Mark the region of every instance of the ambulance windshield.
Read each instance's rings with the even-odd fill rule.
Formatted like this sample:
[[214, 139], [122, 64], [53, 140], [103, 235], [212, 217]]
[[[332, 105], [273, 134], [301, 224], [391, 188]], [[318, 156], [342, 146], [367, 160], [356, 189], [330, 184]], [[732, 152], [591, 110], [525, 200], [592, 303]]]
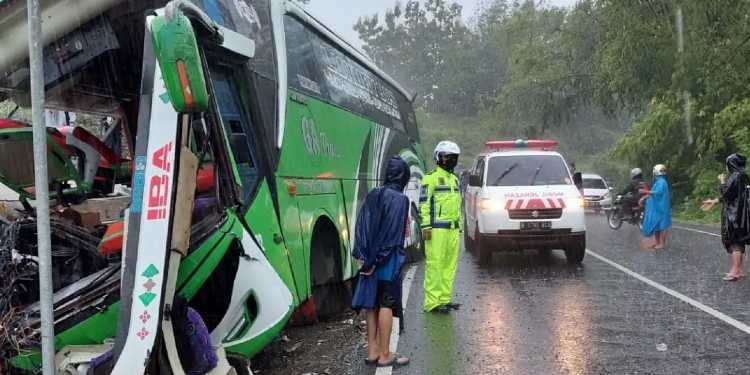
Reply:
[[519, 155], [515, 156], [497, 156], [491, 158], [488, 165], [487, 178], [487, 186], [520, 186], [543, 185], [568, 185], [572, 183], [563, 159], [555, 155]]

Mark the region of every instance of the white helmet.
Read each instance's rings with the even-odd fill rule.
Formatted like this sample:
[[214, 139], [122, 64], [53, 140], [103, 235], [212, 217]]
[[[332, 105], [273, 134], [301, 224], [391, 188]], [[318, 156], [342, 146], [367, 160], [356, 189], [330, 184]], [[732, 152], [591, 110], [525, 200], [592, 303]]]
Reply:
[[662, 176], [667, 174], [667, 170], [665, 165], [661, 164], [658, 164], [654, 166], [653, 171], [653, 175], [656, 176]]
[[451, 154], [460, 155], [460, 150], [459, 146], [455, 143], [451, 141], [441, 141], [436, 145], [434, 152], [434, 157], [436, 161], [439, 161], [439, 156], [441, 153], [446, 154]]
[[631, 179], [634, 178], [634, 177], [642, 174], [642, 170], [639, 168], [635, 168], [630, 171], [630, 175]]

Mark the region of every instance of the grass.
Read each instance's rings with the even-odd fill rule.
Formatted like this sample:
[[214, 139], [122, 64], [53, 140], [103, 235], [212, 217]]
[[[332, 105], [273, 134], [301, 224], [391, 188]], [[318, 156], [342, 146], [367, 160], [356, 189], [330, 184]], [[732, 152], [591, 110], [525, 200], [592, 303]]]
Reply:
[[709, 213], [704, 213], [699, 210], [684, 210], [677, 210], [673, 211], [673, 218], [677, 221], [689, 224], [705, 225], [716, 226], [720, 225], [720, 214], [711, 212], [717, 210], [717, 208], [713, 208]]

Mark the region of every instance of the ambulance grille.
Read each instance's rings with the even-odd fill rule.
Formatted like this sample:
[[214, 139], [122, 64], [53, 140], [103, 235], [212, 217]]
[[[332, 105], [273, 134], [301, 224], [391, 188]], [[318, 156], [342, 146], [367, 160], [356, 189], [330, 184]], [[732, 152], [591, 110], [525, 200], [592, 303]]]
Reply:
[[509, 215], [510, 219], [519, 220], [536, 220], [557, 219], [562, 216], [562, 208], [548, 208], [546, 209], [513, 209], [509, 210]]

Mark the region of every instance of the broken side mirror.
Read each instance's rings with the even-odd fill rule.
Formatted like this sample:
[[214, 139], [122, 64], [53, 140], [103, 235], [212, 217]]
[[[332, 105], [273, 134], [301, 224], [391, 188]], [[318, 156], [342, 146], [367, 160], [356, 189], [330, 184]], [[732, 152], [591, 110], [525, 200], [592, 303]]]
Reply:
[[158, 16], [151, 22], [151, 31], [154, 42], [154, 47], [167, 91], [173, 107], [178, 113], [203, 112], [208, 111], [208, 91], [202, 67], [200, 54], [197, 44], [195, 32], [189, 18], [178, 8], [173, 11], [171, 16]]

